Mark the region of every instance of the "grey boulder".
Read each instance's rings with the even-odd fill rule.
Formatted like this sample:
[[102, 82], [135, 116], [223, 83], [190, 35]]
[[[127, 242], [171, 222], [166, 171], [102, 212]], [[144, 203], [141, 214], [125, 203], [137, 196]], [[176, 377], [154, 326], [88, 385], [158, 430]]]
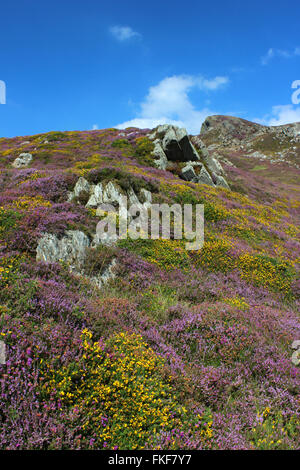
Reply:
[[62, 261], [68, 264], [71, 270], [80, 268], [84, 262], [86, 249], [90, 246], [90, 240], [83, 232], [76, 230], [68, 230], [60, 240], [55, 234], [45, 233], [39, 241], [36, 252], [36, 258], [38, 261], [51, 262], [55, 262]]
[[[177, 126], [165, 124], [166, 125], [160, 125], [148, 136], [150, 140], [153, 140], [156, 148], [154, 149], [153, 154], [161, 162], [166, 160], [183, 162], [199, 160], [199, 156], [188, 136], [186, 129], [177, 127]], [[162, 153], [164, 153], [165, 159]]]
[[32, 154], [28, 153], [21, 153], [14, 161], [11, 165], [15, 168], [22, 168], [27, 167], [32, 160]]

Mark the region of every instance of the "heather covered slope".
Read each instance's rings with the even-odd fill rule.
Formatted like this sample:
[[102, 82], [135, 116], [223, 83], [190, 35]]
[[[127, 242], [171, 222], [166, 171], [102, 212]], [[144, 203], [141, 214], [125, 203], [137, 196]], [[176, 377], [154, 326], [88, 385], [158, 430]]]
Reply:
[[236, 180], [242, 182], [250, 177], [253, 181], [252, 185], [245, 183], [246, 188], [250, 191], [256, 179], [259, 190], [264, 186], [269, 187], [273, 182], [280, 191], [281, 183], [293, 184], [299, 187], [300, 175], [300, 123], [289, 124], [280, 126], [265, 126], [238, 118], [227, 116], [211, 116], [206, 119], [201, 128], [200, 137], [208, 147], [211, 153], [217, 153], [221, 162], [226, 162], [229, 166], [228, 170]]
[[[146, 136], [149, 131], [130, 128], [121, 132], [115, 129], [80, 132], [59, 132], [0, 140], [0, 333], [7, 346], [7, 364], [1, 367], [0, 426], [0, 448], [13, 449], [117, 448], [210, 449], [290, 449], [299, 447], [299, 368], [291, 362], [291, 343], [300, 337], [299, 306], [299, 169], [285, 161], [277, 162], [267, 158], [261, 163], [239, 144], [230, 146], [201, 134], [210, 151], [219, 154], [232, 190], [182, 181], [176, 168], [171, 172], [155, 169], [152, 155], [153, 145]], [[81, 175], [91, 182], [116, 181], [124, 189], [130, 184], [138, 193], [142, 187], [152, 192], [152, 202], [205, 203], [205, 247], [198, 252], [187, 252], [183, 242], [176, 240], [123, 241], [110, 248], [98, 247], [87, 255], [84, 276], [69, 272], [67, 264], [36, 262], [36, 247], [44, 232], [62, 237], [67, 230], [80, 230], [91, 238], [98, 220], [94, 209], [86, 208], [84, 194], [69, 203], [67, 198]], [[117, 259], [114, 278], [99, 290], [88, 278], [106, 267], [113, 258]], [[13, 168], [12, 164], [21, 153], [31, 153], [32, 159], [27, 168]]]

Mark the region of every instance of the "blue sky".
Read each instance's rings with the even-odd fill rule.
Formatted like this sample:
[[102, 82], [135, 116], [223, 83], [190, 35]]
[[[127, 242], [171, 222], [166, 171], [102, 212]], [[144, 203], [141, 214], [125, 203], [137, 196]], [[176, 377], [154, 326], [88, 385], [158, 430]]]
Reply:
[[6, 104], [0, 104], [0, 136], [27, 135], [54, 130], [78, 130], [124, 126], [152, 127], [161, 122], [174, 122], [186, 127], [192, 133], [198, 133], [203, 119], [210, 114], [229, 114], [268, 124], [278, 124], [300, 120], [300, 92], [292, 103], [293, 83], [300, 88], [300, 55], [300, 2], [287, 0], [283, 2], [266, 0], [241, 2], [233, 0], [193, 1], [164, 0], [147, 2], [133, 0], [108, 2], [97, 0], [18, 0], [9, 2], [1, 2], [0, 57], [0, 103], [4, 101], [3, 81], [6, 85]]

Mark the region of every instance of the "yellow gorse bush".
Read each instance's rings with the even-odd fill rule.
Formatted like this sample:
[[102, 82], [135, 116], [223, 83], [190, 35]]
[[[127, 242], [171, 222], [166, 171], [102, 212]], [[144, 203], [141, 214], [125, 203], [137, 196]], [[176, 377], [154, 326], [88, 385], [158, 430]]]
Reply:
[[52, 205], [50, 201], [48, 201], [41, 196], [37, 196], [31, 197], [27, 196], [23, 196], [18, 198], [14, 201], [14, 202], [10, 204], [11, 207], [19, 210], [27, 210], [34, 209], [38, 207], [51, 207]]
[[14, 149], [8, 149], [4, 151], [2, 151], [1, 155], [4, 157], [14, 153]]
[[160, 266], [167, 270], [172, 270], [180, 267], [183, 269], [188, 267], [190, 262], [189, 257], [185, 249], [183, 241], [177, 240], [169, 240], [161, 239], [152, 241], [151, 246], [149, 244], [149, 249], [146, 258], [151, 262]]
[[220, 271], [225, 272], [234, 268], [234, 260], [229, 252], [233, 245], [230, 240], [227, 240], [219, 238], [212, 237], [205, 242], [203, 248], [197, 252], [196, 259], [196, 263], [200, 265], [204, 266], [212, 270], [216, 270]]
[[75, 162], [74, 168], [80, 170], [89, 170], [93, 168], [96, 168], [102, 160], [102, 158], [100, 154], [95, 153], [95, 154], [90, 155], [86, 161], [79, 161]]
[[289, 263], [281, 261], [276, 264], [266, 257], [252, 255], [248, 253], [240, 255], [237, 261], [237, 267], [240, 269], [242, 278], [264, 287], [269, 288], [287, 293], [289, 293], [291, 285], [291, 279], [288, 271], [291, 266]]
[[233, 255], [230, 250], [234, 247], [234, 242], [225, 238], [215, 238], [214, 236], [206, 240], [202, 249], [198, 251], [194, 257], [196, 264], [200, 265], [214, 271], [218, 271], [227, 272], [236, 269], [240, 272], [241, 278], [257, 285], [287, 294], [290, 293], [292, 279], [293, 263], [288, 260], [270, 258], [261, 254], [255, 254], [247, 252], [239, 254]]
[[249, 304], [247, 303], [243, 297], [241, 297], [235, 296], [237, 297], [225, 298], [223, 299], [225, 303], [226, 303], [233, 306], [238, 308], [241, 310], [245, 310], [249, 308]]
[[35, 171], [35, 172], [26, 177], [26, 179], [17, 184], [20, 185], [21, 185], [29, 181], [34, 181], [40, 178], [43, 178], [47, 176], [46, 173], [41, 172], [37, 171]]
[[[97, 437], [97, 444], [99, 448], [106, 447], [110, 448], [117, 446], [121, 449], [142, 449], [149, 440], [153, 441], [161, 430], [170, 430], [175, 427], [181, 426], [181, 417], [185, 415], [185, 410], [179, 406], [176, 397], [168, 380], [162, 378], [164, 362], [143, 340], [141, 336], [134, 333], [121, 332], [113, 336], [108, 342], [106, 349], [99, 343], [93, 341], [91, 332], [85, 329], [82, 333], [82, 362], [72, 367], [64, 367], [58, 370], [51, 366], [45, 371], [43, 390], [48, 394], [55, 394], [63, 404], [84, 410], [86, 419], [83, 428], [84, 432], [96, 431]], [[103, 425], [103, 419], [108, 419], [107, 425]]]
[[1, 257], [0, 260], [0, 288], [3, 289], [8, 286], [9, 283], [14, 280], [17, 275], [18, 277], [17, 273], [20, 263], [21, 263], [26, 260], [24, 256], [17, 256], [15, 257]]
[[188, 252], [185, 248], [185, 244], [184, 240], [179, 240], [159, 239], [155, 240], [151, 239], [146, 239], [144, 240], [140, 239], [138, 240], [121, 240], [119, 243], [120, 246], [132, 249], [148, 261], [168, 271], [180, 268], [185, 271], [190, 268], [191, 261]]
[[296, 416], [292, 416], [289, 418], [284, 418], [281, 412], [272, 413], [271, 407], [267, 407], [261, 412], [257, 411], [257, 423], [252, 427], [250, 435], [251, 443], [256, 450], [291, 450], [289, 444], [287, 444], [286, 439], [290, 433], [294, 433], [299, 425], [299, 420]]

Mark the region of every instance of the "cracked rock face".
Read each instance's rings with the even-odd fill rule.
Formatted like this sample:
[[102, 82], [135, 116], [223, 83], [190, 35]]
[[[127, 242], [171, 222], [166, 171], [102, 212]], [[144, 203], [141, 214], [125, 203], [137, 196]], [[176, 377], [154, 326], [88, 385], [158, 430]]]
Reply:
[[193, 166], [189, 164], [183, 168], [181, 172], [182, 178], [186, 181], [197, 182], [197, 176]]
[[60, 239], [54, 234], [45, 233], [44, 235], [39, 241], [36, 252], [36, 260], [48, 263], [60, 262], [62, 261], [68, 264], [70, 270], [79, 273], [84, 277], [91, 280], [96, 286], [101, 287], [111, 279], [115, 277], [114, 270], [117, 261], [114, 258], [112, 261], [102, 274], [91, 276], [84, 275], [84, 263], [86, 256], [86, 249], [92, 246], [88, 237], [83, 232], [70, 230], [65, 232], [65, 235]]
[[168, 160], [166, 155], [162, 147], [162, 145], [159, 139], [155, 139], [153, 143], [154, 143], [154, 147], [153, 154], [155, 158], [155, 163], [158, 168], [162, 170], [166, 170], [168, 165]]
[[150, 140], [153, 140], [155, 147], [153, 153], [157, 160], [158, 166], [162, 169], [167, 169], [167, 165], [168, 161], [173, 162], [180, 162], [197, 161], [199, 160], [199, 156], [190, 139], [185, 129], [170, 125], [160, 125], [148, 136]]
[[186, 181], [214, 186], [221, 186], [230, 189], [225, 177], [225, 173], [218, 159], [211, 156], [205, 145], [199, 137], [195, 136], [190, 138], [184, 128], [180, 128], [172, 125], [160, 125], [147, 137], [154, 142], [154, 149], [152, 153], [155, 159], [155, 163], [158, 168], [162, 170], [171, 170], [176, 162], [186, 162], [186, 166], [181, 171], [181, 177]]
[[36, 252], [36, 258], [38, 261], [53, 262], [63, 261], [69, 264], [71, 269], [77, 269], [82, 266], [85, 258], [85, 251], [90, 245], [90, 240], [83, 232], [75, 230], [68, 230], [62, 238], [58, 239], [56, 235], [47, 233], [39, 240]]
[[[189, 162], [181, 171], [182, 178], [187, 181], [190, 181], [196, 183], [200, 183], [210, 185], [214, 185], [214, 183], [210, 175], [202, 163]], [[197, 172], [195, 171], [198, 170]]]

